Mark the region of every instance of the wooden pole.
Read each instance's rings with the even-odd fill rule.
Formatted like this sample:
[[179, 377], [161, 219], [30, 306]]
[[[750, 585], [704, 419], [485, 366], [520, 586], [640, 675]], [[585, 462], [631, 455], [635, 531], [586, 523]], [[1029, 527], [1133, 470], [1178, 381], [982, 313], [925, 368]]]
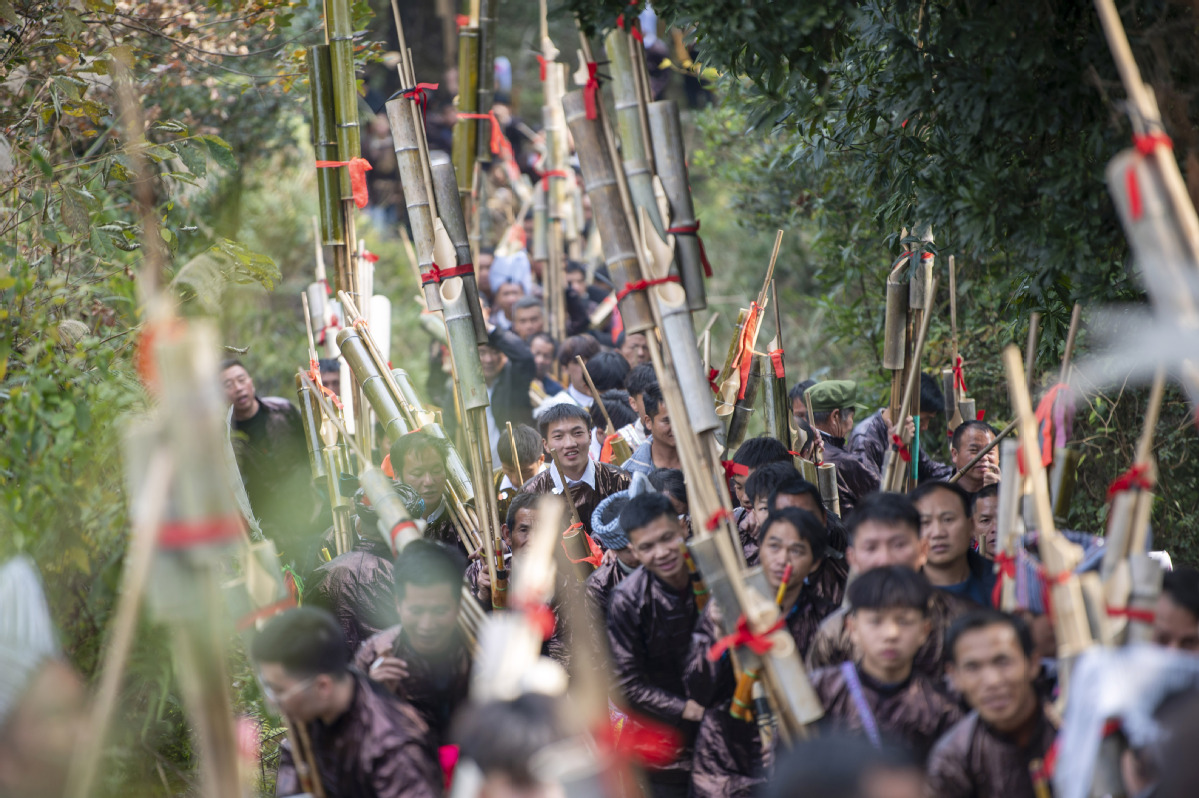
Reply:
[[1071, 319], [1062, 360], [1061, 368], [1059, 376], [1059, 383], [1066, 384], [1069, 373], [1069, 369], [1072, 357], [1080, 321], [1082, 308], [1080, 303], [1076, 303], [1073, 307]]

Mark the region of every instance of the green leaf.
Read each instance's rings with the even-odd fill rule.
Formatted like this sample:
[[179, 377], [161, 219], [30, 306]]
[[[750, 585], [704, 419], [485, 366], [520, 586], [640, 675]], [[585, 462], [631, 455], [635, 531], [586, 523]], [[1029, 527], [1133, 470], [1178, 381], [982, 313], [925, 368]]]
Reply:
[[64, 55], [70, 58], [74, 61], [78, 61], [80, 55], [78, 50], [70, 44], [60, 40], [54, 43], [57, 49]]
[[71, 187], [64, 187], [61, 209], [62, 220], [76, 237], [81, 237], [86, 233], [89, 225], [90, 217], [81, 197]]
[[239, 167], [233, 155], [232, 146], [219, 136], [212, 134], [204, 134], [199, 137], [207, 146], [209, 152], [217, 163], [223, 167], [231, 171], [236, 171]]
[[205, 178], [207, 170], [207, 162], [206, 149], [203, 149], [193, 141], [180, 142], [178, 149], [179, 156], [189, 171], [198, 178]]
[[30, 151], [30, 155], [32, 160], [42, 173], [44, 177], [48, 179], [53, 176], [53, 169], [44, 153], [42, 148], [34, 146]]

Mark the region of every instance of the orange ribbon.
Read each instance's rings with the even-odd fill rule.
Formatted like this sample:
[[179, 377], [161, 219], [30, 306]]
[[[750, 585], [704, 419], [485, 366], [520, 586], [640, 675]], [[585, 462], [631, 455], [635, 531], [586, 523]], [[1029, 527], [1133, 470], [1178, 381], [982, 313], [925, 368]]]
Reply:
[[714, 275], [711, 265], [707, 256], [703, 241], [699, 234], [700, 226], [698, 219], [693, 225], [681, 225], [669, 228], [665, 232], [676, 236], [683, 235], [687, 235], [694, 236], [698, 244], [701, 261], [706, 277], [710, 278]]
[[753, 358], [753, 342], [756, 337], [760, 320], [761, 309], [756, 302], [751, 302], [748, 316], [742, 328], [740, 336], [738, 360], [738, 366], [740, 378], [740, 385], [737, 398], [744, 399]]
[[[568, 560], [573, 564], [588, 563], [598, 569], [603, 563], [603, 551], [587, 533], [584, 529], [582, 523], [574, 523], [563, 534], [562, 546]], [[565, 538], [578, 530], [583, 536], [589, 550], [588, 556], [578, 559], [572, 558], [566, 547]]]
[[395, 543], [397, 537], [406, 529], [416, 529], [416, 525], [414, 521], [410, 520], [403, 520], [396, 524], [389, 532], [389, 544], [393, 552], [398, 553], [398, 549]]
[[513, 156], [511, 146], [504, 135], [500, 124], [493, 111], [484, 114], [472, 113], [459, 113], [457, 119], [462, 120], [490, 120], [490, 151], [495, 155]]
[[614, 455], [612, 444], [623, 436], [618, 433], [614, 433], [606, 436], [602, 444], [600, 456], [600, 462], [610, 464], [612, 464]]
[[339, 399], [331, 390], [324, 386], [320, 377], [319, 366], [318, 360], [310, 359], [310, 368], [307, 374], [309, 378], [318, 389], [328, 397], [337, 409], [343, 409]]
[[353, 198], [356, 205], [360, 210], [368, 204], [368, 192], [365, 173], [373, 168], [365, 158], [356, 157], [346, 161], [331, 161], [319, 160], [315, 162], [316, 168], [332, 168], [344, 166], [348, 168]]
[[391, 464], [390, 454], [387, 454], [384, 458], [380, 466], [380, 470], [386, 477], [394, 479], [395, 477], [394, 471]]
[[744, 614], [738, 618], [735, 631], [731, 634], [721, 638], [712, 645], [707, 654], [707, 658], [713, 662], [719, 660], [726, 650], [738, 647], [745, 647], [759, 656], [763, 656], [773, 648], [769, 636], [783, 627], [783, 618], [779, 618], [771, 627], [759, 634], [752, 633]]

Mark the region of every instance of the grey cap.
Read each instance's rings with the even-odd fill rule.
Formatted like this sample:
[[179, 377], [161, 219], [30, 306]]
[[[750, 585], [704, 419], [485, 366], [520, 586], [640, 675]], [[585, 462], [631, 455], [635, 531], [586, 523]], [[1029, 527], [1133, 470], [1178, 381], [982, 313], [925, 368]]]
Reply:
[[622, 510], [634, 496], [656, 491], [644, 473], [634, 472], [629, 488], [615, 493], [607, 497], [596, 507], [591, 519], [593, 535], [604, 548], [618, 550], [628, 546], [629, 540], [619, 522], [619, 517]]

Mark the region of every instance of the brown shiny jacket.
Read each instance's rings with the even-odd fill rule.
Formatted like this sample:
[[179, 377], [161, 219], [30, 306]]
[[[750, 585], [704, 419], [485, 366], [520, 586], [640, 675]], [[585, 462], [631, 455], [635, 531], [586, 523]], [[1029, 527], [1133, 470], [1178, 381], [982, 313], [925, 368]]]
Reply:
[[988, 727], [974, 711], [949, 730], [934, 747], [928, 763], [926, 795], [930, 798], [1037, 798], [1032, 774], [1049, 751], [1056, 737], [1057, 729], [1042, 710], [1035, 719], [1028, 743], [1022, 746], [1015, 740]]
[[[629, 487], [631, 477], [629, 473], [608, 464], [595, 462], [595, 489], [584, 483], [568, 486], [580, 519], [589, 535], [592, 531], [591, 522], [595, 510], [604, 498]], [[553, 492], [555, 487], [551, 467], [532, 478], [521, 487], [522, 492], [540, 494]]]
[[[430, 740], [427, 726], [412, 707], [387, 693], [358, 672], [353, 672], [355, 694], [349, 709], [329, 725], [319, 720], [308, 724], [308, 732], [317, 769], [327, 798], [431, 798], [443, 795], [443, 781], [437, 753]], [[290, 742], [281, 745], [276, 788], [276, 796], [290, 796], [301, 792]]]
[[337, 620], [342, 629], [349, 652], [356, 651], [365, 639], [396, 623], [398, 619], [395, 600], [393, 575], [394, 565], [389, 549], [381, 540], [359, 537], [353, 549], [321, 565], [314, 570], [303, 597], [305, 603], [328, 610]]

